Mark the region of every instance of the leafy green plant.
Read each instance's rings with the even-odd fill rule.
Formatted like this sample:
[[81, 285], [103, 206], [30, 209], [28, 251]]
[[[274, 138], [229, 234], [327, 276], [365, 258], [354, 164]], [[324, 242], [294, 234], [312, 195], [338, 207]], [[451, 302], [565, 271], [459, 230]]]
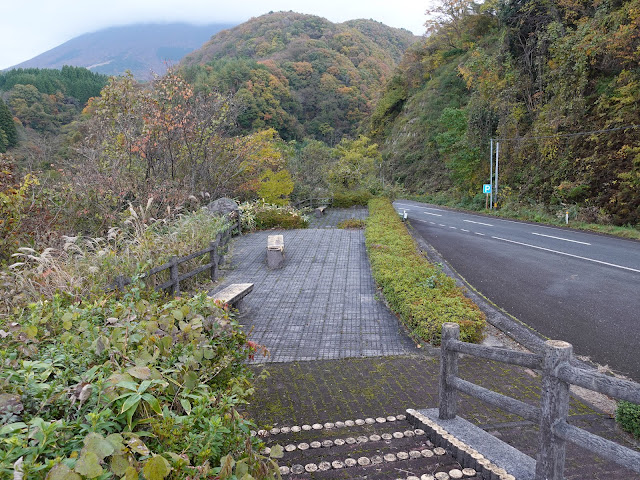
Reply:
[[616, 421], [620, 426], [621, 428], [630, 433], [636, 438], [640, 439], [640, 405], [625, 401], [619, 401], [616, 411]]
[[461, 325], [461, 340], [471, 342], [481, 341], [486, 321], [484, 315], [475, 304], [465, 297], [460, 288], [455, 285], [455, 281], [444, 274], [439, 266], [430, 264], [419, 252], [416, 245], [388, 199], [377, 198], [369, 201], [369, 213], [365, 233], [367, 247], [375, 280], [382, 290], [392, 309], [397, 313], [413, 334], [422, 340], [436, 344], [440, 343], [441, 329], [443, 322], [455, 322]]
[[1, 412], [7, 421], [0, 430], [0, 477], [12, 477], [18, 472], [31, 479], [131, 478], [140, 475], [149, 480], [208, 477], [233, 478], [225, 469], [231, 458], [237, 472], [251, 472], [252, 478], [277, 478], [276, 463], [253, 453], [262, 445], [249, 431], [254, 426], [237, 411], [253, 392], [250, 371], [244, 362], [257, 348], [247, 339], [232, 315], [203, 293], [187, 298], [168, 298], [149, 291], [138, 281], [119, 297], [107, 293], [79, 302], [71, 295], [60, 294], [33, 303], [0, 322], [4, 338], [0, 352], [0, 392], [11, 397], [17, 405], [11, 413]]

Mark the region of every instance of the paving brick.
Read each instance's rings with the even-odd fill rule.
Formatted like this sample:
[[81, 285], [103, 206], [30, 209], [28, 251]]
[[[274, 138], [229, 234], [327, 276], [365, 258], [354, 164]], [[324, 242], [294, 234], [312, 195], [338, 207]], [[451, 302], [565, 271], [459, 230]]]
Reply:
[[[240, 304], [240, 321], [250, 332], [251, 340], [266, 346], [271, 354], [266, 358], [256, 358], [254, 362], [284, 362], [298, 360], [322, 360], [362, 356], [367, 357], [413, 353], [417, 349], [393, 313], [377, 298], [375, 283], [372, 278], [362, 230], [345, 230], [335, 228], [339, 221], [349, 218], [366, 218], [367, 209], [329, 209], [324, 216], [314, 221], [315, 229], [260, 232], [245, 235], [235, 240], [232, 247], [230, 263], [222, 283], [216, 290], [233, 283], [252, 282], [255, 288]], [[281, 269], [269, 270], [266, 263], [267, 237], [275, 233], [284, 235], [285, 261]]]

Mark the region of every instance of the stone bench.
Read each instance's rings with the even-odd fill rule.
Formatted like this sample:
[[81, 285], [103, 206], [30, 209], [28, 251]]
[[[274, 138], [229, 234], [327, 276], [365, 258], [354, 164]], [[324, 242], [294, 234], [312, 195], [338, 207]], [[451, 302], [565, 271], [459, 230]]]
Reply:
[[252, 283], [243, 283], [241, 284], [232, 284], [220, 291], [209, 295], [210, 297], [214, 299], [235, 307], [246, 295], [252, 291], [254, 284]]
[[267, 250], [267, 264], [270, 269], [280, 268], [284, 262], [284, 242], [283, 235], [268, 235]]
[[327, 208], [327, 206], [320, 206], [316, 208], [314, 212], [315, 212], [315, 216], [318, 218], [322, 216], [323, 216], [324, 212]]

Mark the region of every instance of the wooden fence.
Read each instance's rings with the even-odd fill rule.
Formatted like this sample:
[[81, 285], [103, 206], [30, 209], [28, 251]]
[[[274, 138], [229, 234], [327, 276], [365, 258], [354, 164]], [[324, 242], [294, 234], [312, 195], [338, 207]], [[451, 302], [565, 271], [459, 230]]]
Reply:
[[308, 198], [294, 203], [293, 206], [299, 209], [305, 208], [309, 208], [313, 209], [323, 205], [327, 206], [331, 206], [333, 200], [329, 197], [325, 197], [323, 198]]
[[[238, 214], [238, 218], [231, 224], [217, 235], [214, 241], [211, 241], [208, 247], [202, 250], [195, 252], [183, 257], [172, 257], [169, 262], [154, 268], [143, 274], [141, 278], [148, 278], [165, 270], [169, 270], [169, 280], [161, 284], [155, 286], [155, 290], [163, 290], [172, 295], [180, 295], [180, 282], [187, 280], [205, 271], [209, 271], [211, 280], [215, 281], [217, 279], [219, 266], [224, 259], [223, 253], [233, 234], [241, 232], [241, 220]], [[179, 274], [179, 265], [205, 255], [209, 255], [209, 262], [185, 273]], [[122, 276], [118, 276], [115, 280], [112, 286], [119, 290], [123, 290], [125, 285], [131, 282], [129, 278]]]
[[[535, 480], [562, 480], [565, 460], [565, 443], [569, 441], [634, 471], [640, 473], [640, 453], [571, 425], [567, 422], [569, 407], [569, 388], [571, 384], [635, 403], [640, 403], [640, 384], [615, 378], [571, 365], [572, 345], [562, 341], [548, 340], [543, 354], [525, 353], [467, 343], [459, 341], [459, 325], [454, 323], [444, 323], [442, 331], [439, 412], [439, 419], [452, 419], [456, 417], [458, 391], [471, 395], [485, 402], [539, 424], [539, 449], [536, 461]], [[542, 375], [541, 405], [537, 407], [481, 387], [458, 377], [458, 356], [461, 353], [541, 371]]]

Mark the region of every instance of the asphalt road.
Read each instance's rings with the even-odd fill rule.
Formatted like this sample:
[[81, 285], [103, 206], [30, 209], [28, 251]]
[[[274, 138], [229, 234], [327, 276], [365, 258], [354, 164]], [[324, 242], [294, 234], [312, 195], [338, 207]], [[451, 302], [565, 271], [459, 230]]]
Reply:
[[640, 381], [640, 242], [566, 229], [538, 225], [442, 209], [432, 205], [403, 200], [393, 203], [397, 211], [405, 210], [412, 225], [468, 283], [501, 308], [548, 338], [563, 340], [573, 344], [575, 354], [587, 356], [593, 361]]

